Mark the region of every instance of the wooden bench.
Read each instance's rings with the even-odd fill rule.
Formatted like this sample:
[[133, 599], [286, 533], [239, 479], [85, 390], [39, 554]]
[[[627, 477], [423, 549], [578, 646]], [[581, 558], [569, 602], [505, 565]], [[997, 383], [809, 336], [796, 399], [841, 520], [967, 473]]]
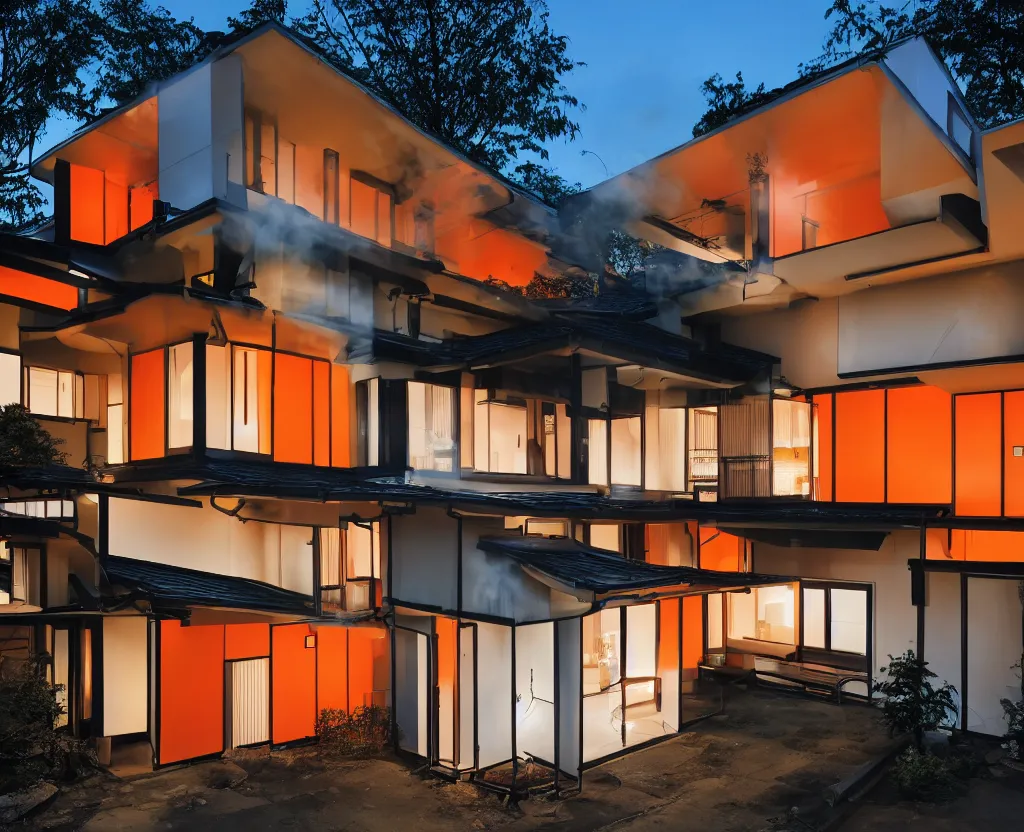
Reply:
[[755, 664], [754, 674], [756, 680], [765, 677], [787, 683], [787, 686], [799, 685], [807, 692], [817, 693], [835, 697], [836, 703], [841, 704], [843, 690], [848, 684], [859, 682], [869, 686], [869, 677], [865, 673], [851, 670], [837, 669], [811, 668], [798, 663], [781, 660], [759, 660]]

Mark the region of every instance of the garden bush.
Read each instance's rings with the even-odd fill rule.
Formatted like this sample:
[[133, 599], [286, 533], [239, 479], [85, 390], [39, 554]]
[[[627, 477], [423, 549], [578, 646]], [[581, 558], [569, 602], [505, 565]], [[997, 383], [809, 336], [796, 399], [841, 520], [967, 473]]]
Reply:
[[369, 757], [381, 754], [391, 743], [391, 716], [389, 708], [372, 705], [357, 707], [350, 713], [343, 710], [327, 708], [321, 710], [316, 722], [316, 733], [322, 754], [333, 757]]

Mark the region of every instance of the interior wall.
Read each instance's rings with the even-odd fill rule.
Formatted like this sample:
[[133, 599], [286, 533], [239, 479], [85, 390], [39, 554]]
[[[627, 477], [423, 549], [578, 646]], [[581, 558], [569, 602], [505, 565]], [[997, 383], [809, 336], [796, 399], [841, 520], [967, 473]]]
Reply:
[[509, 760], [513, 755], [511, 726], [513, 717], [512, 704], [512, 673], [511, 628], [493, 624], [478, 623], [478, 727], [479, 763], [481, 768]]
[[111, 554], [187, 568], [261, 581], [306, 594], [313, 593], [313, 567], [312, 535], [311, 528], [252, 522], [243, 523], [210, 507], [205, 499], [203, 509], [111, 497], [109, 501], [109, 549]]
[[555, 710], [554, 671], [554, 623], [546, 622], [515, 628], [515, 655], [516, 709], [516, 752], [518, 756], [530, 755], [550, 762], [554, 760]]
[[413, 515], [395, 515], [392, 520], [391, 558], [392, 592], [396, 600], [430, 605], [451, 611], [457, 609], [458, 557], [458, 522], [447, 516], [444, 509], [419, 506]]
[[146, 733], [148, 725], [148, 619], [143, 616], [104, 616], [102, 620], [103, 702], [103, 730], [105, 736]]

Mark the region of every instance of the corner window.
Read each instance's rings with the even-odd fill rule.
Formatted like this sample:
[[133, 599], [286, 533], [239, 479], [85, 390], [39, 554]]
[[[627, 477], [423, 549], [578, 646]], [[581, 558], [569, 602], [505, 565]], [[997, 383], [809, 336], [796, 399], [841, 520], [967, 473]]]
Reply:
[[21, 386], [22, 382], [21, 378], [22, 374], [20, 355], [12, 353], [0, 353], [0, 406], [10, 404], [20, 404], [22, 400]]
[[381, 578], [379, 524], [348, 523], [345, 528], [326, 528], [320, 530], [320, 549], [319, 553], [321, 609], [323, 613], [372, 609], [376, 603], [376, 583]]

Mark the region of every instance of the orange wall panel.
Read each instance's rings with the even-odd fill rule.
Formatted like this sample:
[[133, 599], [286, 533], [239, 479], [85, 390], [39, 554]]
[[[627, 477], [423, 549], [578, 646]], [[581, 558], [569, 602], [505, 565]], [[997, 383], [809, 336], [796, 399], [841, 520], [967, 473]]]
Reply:
[[330, 364], [323, 361], [313, 361], [313, 461], [316, 466], [330, 466], [331, 414], [330, 373]]
[[[372, 704], [372, 693], [374, 689], [374, 663], [375, 649], [382, 641], [382, 632], [376, 629], [355, 627], [349, 630], [349, 701], [351, 709]], [[454, 647], [451, 654], [453, 663], [455, 655]], [[454, 677], [454, 662], [450, 674]]]
[[126, 186], [105, 180], [105, 218], [104, 241], [109, 243], [123, 236], [128, 233], [129, 216], [128, 191]]
[[953, 530], [950, 556], [955, 560], [999, 562], [1024, 562], [1024, 532], [1010, 531], [975, 530]]
[[129, 189], [129, 197], [130, 229], [134, 230], [147, 223], [153, 219], [153, 201], [158, 198], [158, 191], [157, 182], [146, 185]]
[[165, 456], [165, 357], [162, 349], [131, 355], [130, 410], [130, 455], [132, 460], [155, 458]]
[[835, 501], [840, 502], [884, 502], [885, 495], [885, 390], [862, 390], [835, 394]]
[[682, 599], [683, 620], [682, 627], [683, 651], [683, 670], [692, 672], [684, 673], [684, 678], [695, 678], [697, 667], [703, 656], [703, 626], [703, 604], [701, 596], [687, 596]]
[[103, 245], [105, 241], [104, 228], [104, 209], [105, 177], [103, 171], [74, 164], [70, 164], [71, 225], [70, 232], [72, 240]]
[[1001, 468], [1002, 464], [1001, 433], [1001, 395], [996, 393], [955, 396], [955, 514], [962, 516], [998, 516], [1001, 512]]
[[268, 624], [255, 623], [253, 624], [235, 624], [225, 625], [225, 660], [231, 660], [266, 657], [270, 654], [270, 629]]
[[834, 398], [831, 393], [819, 396], [815, 396], [813, 400], [816, 405], [818, 440], [815, 452], [815, 457], [818, 474], [818, 499], [822, 501], [832, 501], [834, 497], [833, 492], [833, 416]]
[[348, 629], [344, 627], [335, 627], [325, 626], [317, 628], [317, 708], [321, 711], [326, 708], [332, 708], [348, 711]]
[[272, 681], [272, 742], [276, 744], [314, 736], [315, 730], [317, 684], [316, 673], [316, 649], [306, 647], [306, 636], [312, 634], [307, 624], [279, 625], [272, 628]]
[[[664, 599], [659, 602], [659, 614], [658, 655], [657, 666], [659, 674], [669, 670], [677, 669], [679, 664], [680, 636], [680, 598]], [[663, 691], [663, 696], [667, 695], [668, 691]]]
[[331, 465], [335, 467], [349, 467], [351, 463], [350, 443], [351, 439], [350, 395], [349, 387], [350, 381], [348, 369], [343, 365], [331, 365]]
[[891, 503], [949, 503], [952, 499], [952, 410], [950, 393], [930, 385], [889, 389], [887, 396], [887, 474], [888, 480], [887, 501]]
[[0, 294], [70, 311], [78, 306], [78, 291], [76, 287], [0, 265]]
[[718, 571], [735, 572], [742, 571], [743, 539], [728, 533], [709, 528], [700, 529], [700, 549], [699, 562], [700, 568]]
[[1004, 393], [1004, 484], [1005, 516], [1024, 517], [1024, 456], [1014, 456], [1014, 447], [1024, 447], [1024, 390]]
[[182, 627], [178, 621], [160, 621], [159, 661], [160, 665], [159, 762], [165, 764], [218, 753], [224, 749], [224, 627], [219, 625]]
[[275, 461], [309, 464], [313, 463], [313, 363], [310, 359], [277, 353], [273, 356], [275, 361], [274, 380], [274, 456]]

